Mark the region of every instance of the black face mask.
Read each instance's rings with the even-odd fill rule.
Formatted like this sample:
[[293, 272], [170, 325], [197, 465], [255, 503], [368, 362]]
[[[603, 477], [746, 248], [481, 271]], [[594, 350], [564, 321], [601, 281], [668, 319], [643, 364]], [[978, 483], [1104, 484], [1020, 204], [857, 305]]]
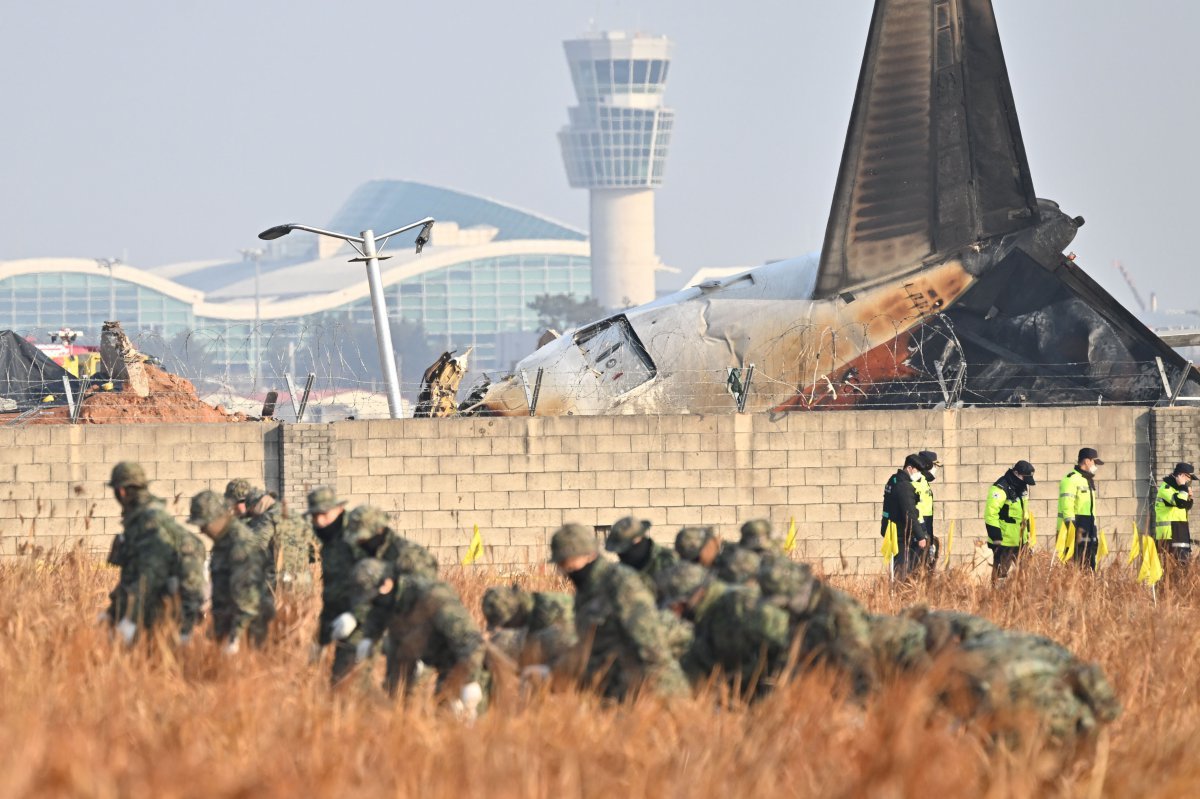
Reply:
[[566, 576], [577, 588], [581, 585], [586, 583], [590, 577], [590, 575], [599, 559], [597, 558], [584, 566], [574, 571], [567, 573]]
[[645, 537], [640, 541], [618, 556], [620, 562], [637, 570], [643, 568], [648, 561], [652, 551], [652, 542], [650, 538]]
[[345, 513], [339, 515], [325, 527], [316, 528], [319, 533], [337, 533], [341, 531], [344, 521]]
[[377, 553], [384, 543], [387, 531], [386, 530], [373, 537], [360, 542], [359, 546], [368, 553], [373, 556]]

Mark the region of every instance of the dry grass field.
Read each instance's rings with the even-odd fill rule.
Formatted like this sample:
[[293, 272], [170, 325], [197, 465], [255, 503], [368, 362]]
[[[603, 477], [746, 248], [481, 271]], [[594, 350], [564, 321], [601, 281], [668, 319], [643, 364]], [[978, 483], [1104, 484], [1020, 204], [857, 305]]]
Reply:
[[[891, 611], [916, 602], [977, 612], [1002, 624], [1051, 635], [1104, 666], [1126, 709], [1094, 751], [1063, 767], [1033, 742], [1015, 753], [988, 748], [975, 734], [957, 729], [930, 707], [931, 684], [921, 680], [892, 685], [864, 708], [839, 700], [839, 690], [823, 675], [807, 676], [751, 707], [719, 701], [711, 694], [669, 703], [645, 700], [607, 707], [586, 693], [499, 694], [489, 712], [471, 727], [425, 700], [391, 701], [379, 691], [379, 674], [360, 674], [335, 694], [327, 686], [328, 663], [308, 665], [308, 651], [318, 607], [316, 597], [302, 596], [282, 607], [271, 648], [228, 659], [202, 639], [181, 651], [161, 640], [125, 653], [109, 642], [106, 631], [93, 624], [116, 574], [81, 554], [67, 554], [0, 562], [0, 797], [420, 796], [425, 797], [520, 796], [714, 796], [929, 797], [990, 796], [1200, 796], [1200, 761], [1195, 750], [1200, 730], [1200, 637], [1196, 633], [1200, 585], [1187, 579], [1160, 589], [1156, 607], [1122, 564], [1114, 563], [1098, 578], [1038, 559], [999, 592], [963, 572], [940, 575], [925, 585], [892, 587], [880, 580], [841, 585], [875, 611]], [[486, 586], [506, 579], [497, 573], [450, 574], [473, 609]], [[537, 588], [559, 584], [546, 573], [521, 578]]]

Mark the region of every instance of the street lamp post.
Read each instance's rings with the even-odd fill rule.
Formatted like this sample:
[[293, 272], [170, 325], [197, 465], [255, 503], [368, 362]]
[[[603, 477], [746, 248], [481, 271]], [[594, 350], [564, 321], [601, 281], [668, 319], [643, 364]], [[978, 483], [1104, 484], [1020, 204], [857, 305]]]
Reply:
[[115, 286], [113, 274], [113, 270], [114, 266], [123, 263], [119, 258], [95, 258], [97, 267], [108, 270], [109, 278], [109, 319], [106, 321], [116, 321], [115, 298]]
[[264, 251], [260, 248], [249, 248], [238, 250], [245, 260], [251, 260], [254, 264], [255, 271], [254, 278], [254, 326], [252, 330], [252, 339], [254, 352], [253, 359], [253, 372], [252, 377], [254, 390], [257, 391], [259, 386], [261, 367], [261, 347], [260, 328], [261, 324], [260, 287], [260, 266]]
[[435, 219], [428, 217], [378, 236], [368, 229], [355, 236], [292, 223], [272, 227], [259, 234], [261, 240], [274, 240], [297, 230], [335, 238], [350, 243], [360, 257], [351, 259], [351, 262], [362, 262], [366, 265], [368, 284], [370, 289], [379, 356], [387, 388], [389, 409], [391, 418], [399, 418], [402, 412], [399, 385], [379, 265], [379, 260], [391, 257], [380, 255], [381, 250], [392, 236], [420, 227], [415, 243], [416, 252], [420, 253], [429, 240]]

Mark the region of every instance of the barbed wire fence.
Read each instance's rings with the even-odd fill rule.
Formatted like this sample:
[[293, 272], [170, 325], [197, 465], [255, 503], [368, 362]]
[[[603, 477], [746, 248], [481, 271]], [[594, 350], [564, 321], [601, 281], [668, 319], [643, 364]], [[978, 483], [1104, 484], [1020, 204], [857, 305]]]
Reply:
[[[674, 369], [670, 363], [657, 362], [646, 381], [657, 385], [661, 411], [721, 414], [750, 410], [782, 412], [792, 410], [1117, 405], [1195, 402], [1200, 388], [1188, 380], [1189, 372], [1153, 359], [1061, 360], [1023, 363], [965, 339], [944, 316], [912, 333], [893, 320], [874, 319], [837, 330], [796, 323], [763, 348], [763, 362], [716, 369]], [[126, 330], [135, 347], [165, 372], [146, 397], [129, 398], [126, 387], [113, 384], [89, 355], [80, 356], [79, 375], [65, 384], [10, 366], [0, 378], [8, 396], [0, 396], [0, 424], [23, 424], [41, 421], [213, 421], [268, 416], [283, 421], [325, 422], [346, 419], [383, 419], [390, 415], [373, 327], [358, 322], [304, 320], [257, 325], [203, 327], [167, 336], [156, 330]], [[411, 417], [423, 386], [422, 375], [441, 352], [426, 339], [397, 341], [402, 415]], [[472, 387], [484, 381], [494, 383], [510, 375], [513, 364], [479, 363], [477, 358], [460, 384], [458, 399], [465, 404]], [[602, 404], [612, 389], [582, 375], [568, 389], [583, 408]], [[870, 340], [865, 333], [881, 324], [891, 325], [895, 334], [889, 344], [865, 353], [852, 342]], [[50, 329], [17, 331], [33, 343], [49, 342]], [[486, 407], [475, 407], [474, 415], [497, 413]]]

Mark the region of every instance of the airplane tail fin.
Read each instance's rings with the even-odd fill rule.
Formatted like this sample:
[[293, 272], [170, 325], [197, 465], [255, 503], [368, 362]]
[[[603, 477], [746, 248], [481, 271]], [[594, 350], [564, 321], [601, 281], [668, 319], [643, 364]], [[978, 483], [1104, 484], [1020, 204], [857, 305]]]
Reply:
[[908, 271], [937, 254], [950, 254], [978, 241], [1031, 226], [1038, 220], [1038, 209], [991, 0], [877, 0], [822, 252], [815, 297], [828, 298], [848, 288]]

